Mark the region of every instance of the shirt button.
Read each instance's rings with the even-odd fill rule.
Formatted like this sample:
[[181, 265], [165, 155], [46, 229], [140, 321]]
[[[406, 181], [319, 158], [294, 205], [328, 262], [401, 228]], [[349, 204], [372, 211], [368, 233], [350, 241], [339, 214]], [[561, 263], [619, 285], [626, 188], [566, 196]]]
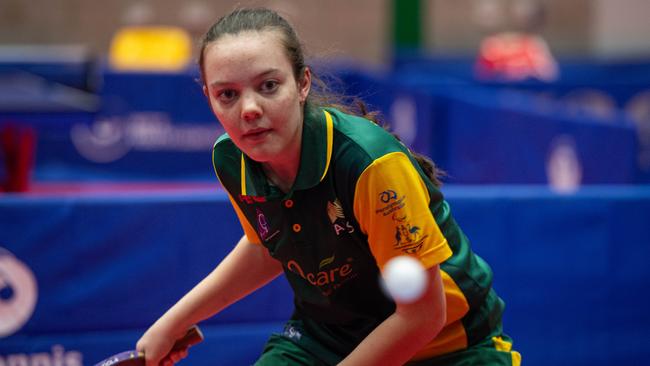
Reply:
[[301, 231], [301, 225], [299, 224], [293, 224], [293, 231], [297, 233]]
[[290, 199], [289, 199], [285, 201], [284, 204], [286, 208], [290, 208], [293, 207], [294, 202]]

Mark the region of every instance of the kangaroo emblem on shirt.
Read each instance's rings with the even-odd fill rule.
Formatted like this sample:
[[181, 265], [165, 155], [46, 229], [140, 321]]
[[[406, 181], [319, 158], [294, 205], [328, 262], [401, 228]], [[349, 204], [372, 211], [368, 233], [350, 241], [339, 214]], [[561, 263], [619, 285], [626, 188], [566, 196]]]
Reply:
[[406, 216], [398, 216], [393, 213], [392, 219], [396, 224], [395, 243], [394, 247], [399, 249], [406, 253], [411, 254], [417, 253], [421, 248], [425, 239], [429, 236], [427, 235], [422, 236], [420, 227], [412, 224], [409, 222]]

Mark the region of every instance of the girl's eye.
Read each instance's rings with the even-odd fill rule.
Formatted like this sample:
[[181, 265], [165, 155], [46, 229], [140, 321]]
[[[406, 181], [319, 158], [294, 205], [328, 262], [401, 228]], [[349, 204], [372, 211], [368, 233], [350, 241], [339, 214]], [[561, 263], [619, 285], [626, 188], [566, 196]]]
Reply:
[[267, 80], [262, 83], [261, 88], [260, 88], [262, 92], [270, 93], [276, 90], [279, 84], [277, 81], [273, 80]]
[[217, 94], [217, 99], [218, 99], [222, 102], [226, 103], [232, 101], [237, 95], [235, 91], [231, 89], [224, 89], [226, 90], [219, 91]]

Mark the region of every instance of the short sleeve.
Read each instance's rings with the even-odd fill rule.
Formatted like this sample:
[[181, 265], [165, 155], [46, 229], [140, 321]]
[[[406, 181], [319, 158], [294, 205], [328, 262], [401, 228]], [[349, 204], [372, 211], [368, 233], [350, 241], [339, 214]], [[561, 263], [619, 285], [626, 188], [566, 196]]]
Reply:
[[425, 267], [429, 268], [444, 261], [452, 255], [451, 249], [436, 222], [429, 208], [430, 196], [424, 181], [407, 156], [401, 152], [394, 152], [377, 159], [364, 170], [357, 181], [354, 198], [354, 213], [362, 231], [367, 235], [370, 248], [381, 270], [387, 261], [396, 256], [405, 255], [417, 257]]
[[243, 213], [230, 194], [228, 196], [234, 209], [246, 236], [252, 243], [261, 244], [261, 241], [257, 233]]

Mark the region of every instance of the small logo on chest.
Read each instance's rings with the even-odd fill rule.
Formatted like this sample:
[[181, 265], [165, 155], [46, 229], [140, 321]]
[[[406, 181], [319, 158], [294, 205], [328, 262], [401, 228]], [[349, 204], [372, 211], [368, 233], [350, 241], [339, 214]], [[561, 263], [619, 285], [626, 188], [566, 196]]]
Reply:
[[337, 197], [332, 203], [328, 201], [327, 206], [327, 213], [330, 221], [334, 229], [337, 236], [344, 232], [349, 234], [354, 232], [354, 227], [350, 223], [345, 217], [342, 206]]
[[262, 240], [266, 240], [269, 234], [269, 228], [267, 220], [264, 214], [260, 209], [256, 209], [257, 227], [258, 232]]
[[262, 196], [257, 196], [245, 195], [239, 194], [237, 199], [241, 202], [248, 204], [262, 203], [266, 202], [266, 197]]

